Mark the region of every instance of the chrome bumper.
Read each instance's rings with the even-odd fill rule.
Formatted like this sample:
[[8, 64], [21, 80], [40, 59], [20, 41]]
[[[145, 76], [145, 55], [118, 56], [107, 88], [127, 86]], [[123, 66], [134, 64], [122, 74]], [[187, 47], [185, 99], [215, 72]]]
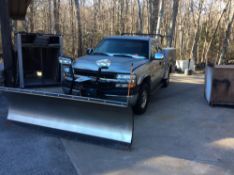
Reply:
[[[108, 94], [104, 94], [105, 98], [101, 100], [109, 100], [118, 102], [122, 102], [126, 103], [131, 106], [134, 106], [136, 104], [138, 96], [137, 94], [135, 95], [126, 96], [116, 95]], [[73, 89], [72, 91], [72, 95], [73, 95], [80, 96], [76, 94], [80, 94], [80, 90], [76, 89]], [[63, 87], [63, 90], [69, 92], [70, 89], [65, 87]]]

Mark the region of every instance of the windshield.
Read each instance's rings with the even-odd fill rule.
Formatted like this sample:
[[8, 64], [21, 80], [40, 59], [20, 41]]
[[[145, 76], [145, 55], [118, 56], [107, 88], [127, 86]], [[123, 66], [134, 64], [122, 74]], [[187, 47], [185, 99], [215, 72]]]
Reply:
[[98, 45], [94, 52], [94, 54], [104, 54], [112, 56], [123, 56], [135, 58], [148, 58], [148, 43], [147, 41], [135, 40], [114, 39], [105, 39]]

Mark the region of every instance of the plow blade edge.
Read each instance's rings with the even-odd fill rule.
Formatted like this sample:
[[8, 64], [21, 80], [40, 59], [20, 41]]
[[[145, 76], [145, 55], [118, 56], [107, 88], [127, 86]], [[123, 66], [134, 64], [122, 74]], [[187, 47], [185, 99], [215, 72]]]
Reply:
[[8, 116], [8, 120], [30, 124], [61, 130], [87, 135], [130, 144], [132, 143], [133, 127], [133, 117], [131, 108], [127, 105], [87, 98], [70, 96], [59, 94], [46, 93], [19, 89], [17, 90], [6, 88], [8, 89], [0, 89], [5, 97], [7, 98], [9, 105]]

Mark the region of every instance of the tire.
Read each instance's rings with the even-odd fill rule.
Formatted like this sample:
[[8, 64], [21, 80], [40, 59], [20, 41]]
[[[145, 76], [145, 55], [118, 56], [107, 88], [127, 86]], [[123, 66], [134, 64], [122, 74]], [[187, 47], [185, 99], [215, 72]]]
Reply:
[[138, 115], [144, 114], [146, 111], [149, 103], [150, 97], [150, 88], [148, 84], [146, 83], [144, 83], [140, 88], [138, 92], [138, 98], [136, 103], [132, 108], [134, 113]]
[[170, 73], [168, 71], [168, 77], [167, 78], [162, 80], [163, 86], [161, 87], [166, 88], [169, 86], [170, 80]]

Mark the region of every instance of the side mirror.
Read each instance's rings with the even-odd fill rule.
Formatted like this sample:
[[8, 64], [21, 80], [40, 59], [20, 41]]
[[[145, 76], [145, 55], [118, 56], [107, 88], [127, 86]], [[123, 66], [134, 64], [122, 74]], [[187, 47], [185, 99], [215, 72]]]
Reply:
[[156, 53], [153, 58], [156, 60], [163, 60], [164, 58], [164, 54], [159, 52], [160, 53]]
[[73, 63], [73, 59], [69, 57], [60, 56], [59, 59], [59, 63], [63, 65], [71, 65]]
[[93, 53], [94, 49], [93, 48], [89, 48], [86, 50], [86, 54], [89, 55]]

